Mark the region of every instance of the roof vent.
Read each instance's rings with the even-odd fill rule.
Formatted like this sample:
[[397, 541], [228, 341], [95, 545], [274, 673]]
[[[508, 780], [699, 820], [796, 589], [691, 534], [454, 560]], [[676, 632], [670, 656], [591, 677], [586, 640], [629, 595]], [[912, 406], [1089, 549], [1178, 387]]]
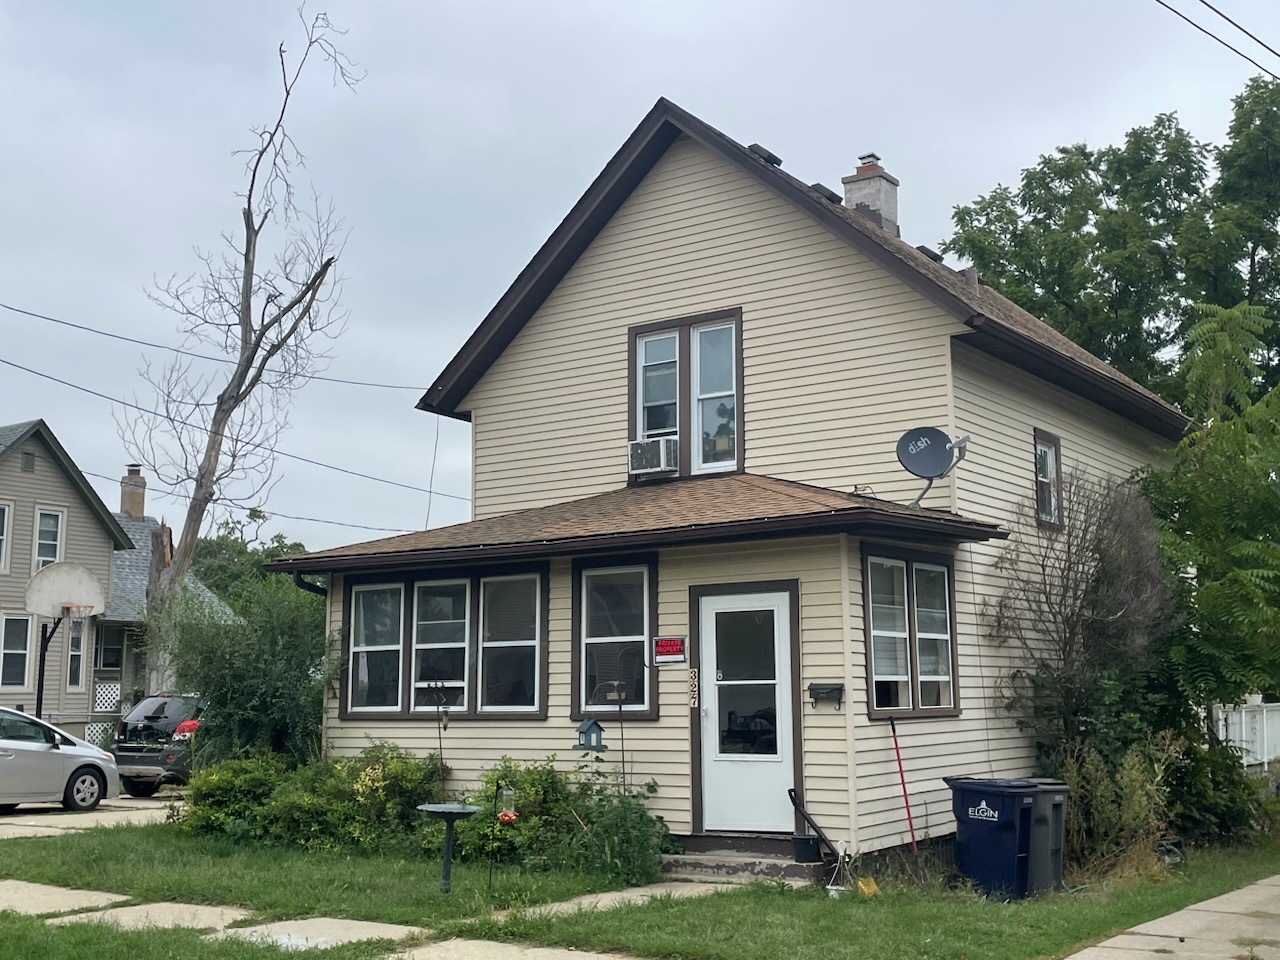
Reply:
[[757, 143], [752, 143], [747, 149], [770, 165], [777, 167], [782, 166], [782, 159], [764, 147]]
[[818, 193], [831, 203], [839, 205], [843, 203], [843, 197], [821, 183], [810, 184], [810, 188]]
[[36, 454], [32, 451], [22, 451], [21, 455], [20, 468], [21, 472], [28, 473], [35, 473]]
[[917, 245], [916, 249], [932, 261], [936, 263], [943, 263], [944, 259], [942, 255], [928, 246], [922, 245]]

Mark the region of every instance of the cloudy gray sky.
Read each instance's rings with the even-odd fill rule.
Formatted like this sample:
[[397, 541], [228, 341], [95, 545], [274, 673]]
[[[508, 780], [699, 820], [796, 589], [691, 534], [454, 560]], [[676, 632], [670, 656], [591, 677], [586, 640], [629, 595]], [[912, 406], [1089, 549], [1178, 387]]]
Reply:
[[[1161, 111], [1174, 111], [1201, 140], [1221, 140], [1233, 97], [1256, 70], [1150, 0], [777, 0], [534, 2], [344, 0], [317, 6], [348, 31], [343, 47], [368, 73], [354, 94], [330, 86], [324, 70], [312, 71], [296, 104], [291, 130], [309, 160], [304, 178], [333, 199], [351, 232], [342, 265], [350, 328], [335, 348], [329, 376], [416, 386], [414, 390], [386, 390], [313, 382], [298, 394], [281, 450], [464, 499], [470, 487], [468, 427], [413, 410], [416, 400], [656, 99], [665, 95], [741, 142], [767, 145], [797, 177], [834, 185], [871, 149], [900, 180], [903, 237], [934, 246], [949, 235], [951, 209], [1006, 181], [1058, 143], [1110, 143]], [[262, 0], [221, 0], [217, 4], [0, 1], [0, 302], [158, 343], [178, 343], [173, 319], [145, 299], [151, 279], [194, 270], [193, 246], [211, 247], [236, 221], [241, 162], [229, 155], [278, 102], [274, 47], [300, 38], [293, 6]], [[0, 365], [0, 423], [44, 417], [92, 482], [113, 509], [126, 459], [108, 402]], [[0, 310], [0, 357], [117, 398], [141, 392], [142, 349]], [[386, 528], [419, 529], [428, 518], [428, 495], [282, 460], [268, 511]], [[1217, 0], [1216, 6], [1280, 49], [1280, 5], [1273, 0]], [[381, 535], [308, 521], [276, 519], [268, 526], [317, 548]], [[1239, 35], [1196, 0], [1168, 1], [1280, 74], [1280, 61]], [[437, 496], [429, 507], [431, 526], [468, 519], [468, 501]], [[179, 519], [181, 503], [152, 495], [149, 512]]]

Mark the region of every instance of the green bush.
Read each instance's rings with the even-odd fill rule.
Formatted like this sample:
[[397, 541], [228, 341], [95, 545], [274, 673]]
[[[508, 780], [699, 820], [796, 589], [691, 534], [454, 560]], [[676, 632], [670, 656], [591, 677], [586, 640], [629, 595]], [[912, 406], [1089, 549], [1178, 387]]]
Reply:
[[333, 850], [356, 848], [387, 850], [412, 848], [425, 820], [415, 807], [441, 798], [444, 774], [435, 755], [420, 759], [390, 744], [377, 744], [351, 759], [316, 761], [290, 771], [274, 757], [227, 761], [195, 774], [183, 819], [185, 829], [260, 841], [271, 845]]
[[1179, 835], [1185, 839], [1198, 842], [1237, 842], [1255, 835], [1264, 821], [1258, 785], [1246, 772], [1238, 750], [1226, 745], [1209, 746], [1189, 744], [1179, 754], [1170, 770], [1170, 809], [1172, 822]]

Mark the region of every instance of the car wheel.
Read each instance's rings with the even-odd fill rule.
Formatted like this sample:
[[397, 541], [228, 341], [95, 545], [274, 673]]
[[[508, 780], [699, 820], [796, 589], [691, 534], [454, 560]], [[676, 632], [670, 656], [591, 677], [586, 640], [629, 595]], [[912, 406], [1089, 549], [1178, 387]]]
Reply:
[[157, 780], [141, 780], [130, 778], [121, 778], [121, 786], [126, 793], [135, 798], [150, 798], [158, 791], [161, 783]]
[[72, 811], [89, 811], [97, 807], [103, 796], [106, 786], [104, 776], [93, 767], [82, 767], [74, 772], [67, 783], [62, 802], [63, 808]]

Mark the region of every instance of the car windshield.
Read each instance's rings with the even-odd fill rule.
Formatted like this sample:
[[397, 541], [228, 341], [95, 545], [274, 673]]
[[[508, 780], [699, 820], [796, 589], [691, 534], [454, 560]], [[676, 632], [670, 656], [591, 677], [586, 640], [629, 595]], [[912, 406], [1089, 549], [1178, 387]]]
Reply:
[[146, 723], [172, 733], [181, 722], [196, 718], [200, 709], [200, 700], [193, 696], [153, 696], [145, 699], [136, 705], [123, 719], [126, 724]]

